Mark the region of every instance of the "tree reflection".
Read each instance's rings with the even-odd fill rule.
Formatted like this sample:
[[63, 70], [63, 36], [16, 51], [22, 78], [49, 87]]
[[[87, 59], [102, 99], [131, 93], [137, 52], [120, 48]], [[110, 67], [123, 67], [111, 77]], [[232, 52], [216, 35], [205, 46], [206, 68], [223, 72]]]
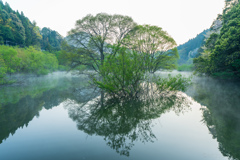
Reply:
[[197, 79], [195, 84], [189, 93], [196, 101], [208, 107], [202, 107], [203, 115], [203, 121], [206, 125], [210, 133], [212, 134], [213, 138], [217, 140], [219, 144], [219, 149], [222, 154], [230, 159], [240, 160], [240, 112], [239, 108], [240, 100], [240, 84], [230, 82], [226, 83], [223, 81], [219, 81], [211, 79]]
[[28, 124], [34, 117], [39, 115], [39, 111], [41, 110], [44, 103], [44, 102], [39, 99], [33, 99], [29, 96], [27, 96], [19, 101], [17, 104], [10, 104], [6, 106], [3, 106], [0, 110], [0, 145], [4, 139], [7, 139], [11, 132], [12, 135], [15, 134], [16, 130], [21, 127], [27, 126]]
[[[93, 91], [95, 90], [90, 88], [84, 84], [72, 84], [76, 82], [79, 82], [79, 78], [70, 80], [62, 78], [56, 82], [53, 88], [46, 83], [46, 84], [42, 86], [43, 90], [38, 90], [30, 88], [28, 93], [34, 93], [35, 96], [26, 95], [26, 96], [20, 95], [22, 86], [16, 87], [20, 91], [14, 92], [8, 92], [6, 93], [10, 98], [16, 96], [19, 97], [23, 97], [20, 100], [16, 101], [15, 100], [11, 103], [6, 104], [0, 101], [0, 144], [6, 139], [8, 138], [10, 134], [14, 135], [17, 129], [28, 125], [30, 121], [32, 121], [34, 117], [39, 115], [39, 113], [43, 108], [50, 109], [57, 106], [64, 101], [68, 99], [74, 100], [78, 102], [87, 102], [99, 94]], [[82, 82], [85, 82], [82, 80], [81, 78]], [[3, 94], [5, 93], [1, 93], [1, 95]]]
[[222, 113], [221, 111], [213, 109], [214, 108], [203, 108], [203, 121], [207, 126], [211, 134], [212, 134], [213, 138], [216, 138], [219, 144], [219, 149], [223, 155], [236, 160], [240, 160], [240, 118], [236, 115], [240, 115], [239, 112], [231, 113], [230, 111], [225, 113]]
[[81, 130], [90, 135], [96, 135], [103, 136], [105, 141], [108, 146], [115, 150], [121, 155], [129, 156], [130, 150], [134, 146], [134, 142], [139, 141], [143, 143], [150, 142], [154, 142], [156, 138], [151, 128], [152, 120], [160, 117], [164, 113], [173, 110], [178, 114], [185, 111], [187, 109], [189, 109], [189, 105], [190, 101], [182, 94], [178, 93], [176, 94], [170, 94], [166, 96], [157, 96], [157, 94], [149, 94], [148, 96], [144, 95], [137, 100], [124, 100], [110, 98], [107, 96], [104, 97], [100, 96], [86, 103], [78, 104], [77, 106], [75, 102], [68, 104], [69, 115], [77, 124], [78, 129]]

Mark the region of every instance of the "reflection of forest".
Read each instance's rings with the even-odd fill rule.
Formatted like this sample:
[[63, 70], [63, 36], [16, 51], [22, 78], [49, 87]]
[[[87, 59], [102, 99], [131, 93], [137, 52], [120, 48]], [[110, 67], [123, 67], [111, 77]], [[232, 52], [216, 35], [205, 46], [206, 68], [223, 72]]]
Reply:
[[69, 112], [69, 116], [76, 122], [79, 130], [81, 130], [90, 135], [96, 135], [103, 136], [108, 146], [109, 146], [121, 155], [129, 156], [131, 148], [134, 146], [134, 142], [139, 141], [143, 143], [148, 142], [153, 142], [156, 138], [151, 128], [151, 124], [152, 120], [160, 117], [164, 113], [173, 110], [177, 113], [183, 112], [184, 110], [188, 109], [190, 101], [187, 98], [180, 94], [174, 94], [166, 97], [150, 97], [136, 101], [125, 101], [116, 99], [112, 99], [104, 98], [100, 96], [87, 103], [81, 103], [77, 105], [75, 102], [69, 102], [68, 107]]
[[[41, 111], [43, 107], [46, 109], [50, 109], [53, 107], [57, 106], [65, 100], [70, 99], [80, 102], [88, 101], [90, 97], [90, 99], [97, 96], [97, 93], [93, 94], [85, 91], [92, 89], [87, 89], [86, 84], [88, 83], [83, 83], [79, 84], [79, 79], [71, 80], [62, 79], [54, 82], [57, 83], [53, 86], [49, 85], [42, 86], [43, 90], [37, 90], [35, 89], [32, 90], [28, 89], [30, 93], [26, 93], [25, 92], [26, 96], [22, 98], [16, 102], [16, 98], [12, 103], [4, 104], [0, 107], [0, 145], [4, 139], [7, 139], [10, 133], [13, 135], [17, 129], [25, 125], [27, 126], [28, 124], [34, 117], [39, 115], [39, 111]], [[16, 96], [16, 92], [12, 93], [8, 92], [8, 96]], [[36, 96], [32, 96], [28, 95], [34, 92], [32, 91], [34, 90]], [[22, 95], [17, 95], [18, 97], [22, 97]], [[18, 94], [22, 94], [20, 91]]]
[[240, 110], [239, 106], [240, 102], [240, 84], [233, 83], [229, 82], [228, 83], [210, 79], [198, 79], [195, 84], [188, 90], [188, 94], [194, 98], [198, 102], [203, 104], [208, 108], [202, 108], [203, 112], [203, 121], [207, 126], [210, 132], [213, 136], [213, 138], [216, 138], [219, 144], [219, 149], [223, 155], [228, 157], [234, 159], [240, 160]]
[[[38, 115], [43, 108], [48, 109], [58, 105], [63, 102], [68, 103], [75, 102], [66, 106], [69, 112], [69, 116], [76, 122], [79, 129], [90, 135], [98, 135], [104, 137], [108, 146], [115, 150], [120, 154], [125, 155], [129, 155], [131, 149], [137, 141], [142, 142], [154, 142], [156, 138], [151, 128], [152, 120], [159, 117], [164, 113], [173, 110], [177, 113], [184, 111], [187, 107], [189, 102], [186, 98], [180, 96], [172, 95], [165, 98], [161, 97], [146, 97], [138, 101], [121, 101], [114, 99], [107, 99], [95, 98], [99, 94], [86, 86], [88, 80], [84, 81], [78, 78], [74, 79], [64, 79], [38, 83], [28, 88], [22, 89], [17, 88], [12, 92], [6, 90], [0, 93], [0, 145], [3, 140], [7, 139], [10, 133], [14, 134], [18, 128], [28, 125], [33, 118]], [[217, 140], [219, 144], [219, 149], [223, 155], [235, 159], [240, 160], [240, 110], [239, 106], [240, 102], [240, 85], [213, 80], [205, 78], [194, 79], [194, 85], [186, 93], [198, 102], [208, 107], [203, 109], [203, 121], [207, 126], [210, 132]], [[4, 95], [9, 99], [4, 99]]]
[[3, 106], [0, 110], [0, 142], [1, 144], [4, 139], [7, 139], [10, 133], [13, 135], [17, 129], [24, 126], [25, 125], [27, 126], [29, 122], [33, 119], [33, 117], [38, 115], [39, 111], [41, 110], [43, 105], [43, 101], [37, 100], [32, 99], [30, 96], [27, 96], [19, 101], [17, 104], [10, 104], [6, 106]]

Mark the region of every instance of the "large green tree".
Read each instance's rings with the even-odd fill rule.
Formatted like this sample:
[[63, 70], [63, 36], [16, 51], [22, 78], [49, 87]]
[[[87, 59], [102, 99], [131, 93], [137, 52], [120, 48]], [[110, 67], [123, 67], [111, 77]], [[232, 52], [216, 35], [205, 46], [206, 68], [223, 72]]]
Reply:
[[141, 54], [145, 54], [145, 66], [148, 71], [153, 73], [160, 69], [171, 69], [175, 68], [174, 61], [176, 62], [179, 57], [177, 49], [175, 48], [177, 44], [176, 43], [172, 37], [165, 31], [160, 27], [147, 25], [138, 25], [125, 36], [124, 41], [124, 45], [131, 49], [132, 50], [136, 51]]
[[[93, 64], [92, 67], [97, 71], [99, 76], [93, 77], [93, 83], [113, 96], [120, 98], [138, 98], [140, 93], [142, 93], [148, 86], [143, 86], [143, 84], [151, 84], [161, 86], [163, 82], [169, 82], [169, 86], [174, 88], [174, 84], [170, 81], [179, 82], [182, 86], [186, 80], [188, 84], [188, 80], [181, 77], [177, 77], [174, 79], [169, 78], [168, 80], [156, 79], [157, 82], [152, 82], [151, 78], [147, 76], [148, 72], [154, 73], [159, 69], [174, 69], [176, 61], [179, 56], [176, 47], [176, 43], [172, 37], [160, 27], [147, 25], [137, 25], [130, 17], [118, 15], [110, 15], [101, 13], [94, 16], [88, 15], [82, 19], [77, 21], [75, 29], [70, 31], [68, 41], [69, 39], [70, 44], [69, 48], [71, 52], [77, 54], [71, 54], [74, 66], [83, 64], [86, 65]], [[170, 90], [169, 87], [164, 90]]]
[[[98, 67], [103, 64], [106, 54], [109, 54], [112, 50], [108, 48], [110, 44], [120, 45], [125, 35], [134, 28], [136, 24], [131, 17], [119, 15], [111, 15], [104, 13], [100, 13], [95, 16], [90, 14], [77, 21], [74, 29], [69, 32], [69, 40], [71, 44], [80, 49], [77, 53], [84, 56], [90, 60], [94, 63], [93, 67], [96, 71], [100, 68]], [[77, 61], [74, 63], [82, 64], [82, 61]]]

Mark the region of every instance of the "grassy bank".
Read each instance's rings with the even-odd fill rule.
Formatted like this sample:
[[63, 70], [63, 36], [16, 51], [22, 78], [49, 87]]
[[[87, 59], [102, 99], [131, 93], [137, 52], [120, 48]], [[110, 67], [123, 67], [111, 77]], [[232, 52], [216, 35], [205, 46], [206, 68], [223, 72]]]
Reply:
[[193, 65], [192, 64], [188, 65], [189, 64], [185, 64], [178, 66], [177, 70], [180, 71], [192, 71], [193, 69]]

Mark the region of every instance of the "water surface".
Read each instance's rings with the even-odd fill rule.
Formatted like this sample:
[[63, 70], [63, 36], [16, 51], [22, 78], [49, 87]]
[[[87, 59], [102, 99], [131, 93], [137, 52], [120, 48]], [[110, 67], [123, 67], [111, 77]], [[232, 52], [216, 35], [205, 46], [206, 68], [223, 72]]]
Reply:
[[[194, 77], [192, 86], [184, 93], [180, 93], [166, 97], [152, 98], [136, 101], [121, 102], [111, 99], [101, 99], [99, 91], [88, 84], [88, 77], [83, 75], [78, 76], [64, 73], [54, 73], [54, 74], [42, 77], [26, 79], [22, 85], [6, 86], [0, 88], [0, 159], [6, 160], [59, 159], [87, 159], [91, 160], [98, 159], [131, 159], [144, 160], [148, 159], [157, 160], [161, 159], [168, 160], [209, 160], [240, 159], [240, 89], [239, 84], [216, 80], [204, 77]], [[159, 75], [164, 76], [169, 73], [160, 72]], [[183, 73], [188, 77], [190, 73]]]

